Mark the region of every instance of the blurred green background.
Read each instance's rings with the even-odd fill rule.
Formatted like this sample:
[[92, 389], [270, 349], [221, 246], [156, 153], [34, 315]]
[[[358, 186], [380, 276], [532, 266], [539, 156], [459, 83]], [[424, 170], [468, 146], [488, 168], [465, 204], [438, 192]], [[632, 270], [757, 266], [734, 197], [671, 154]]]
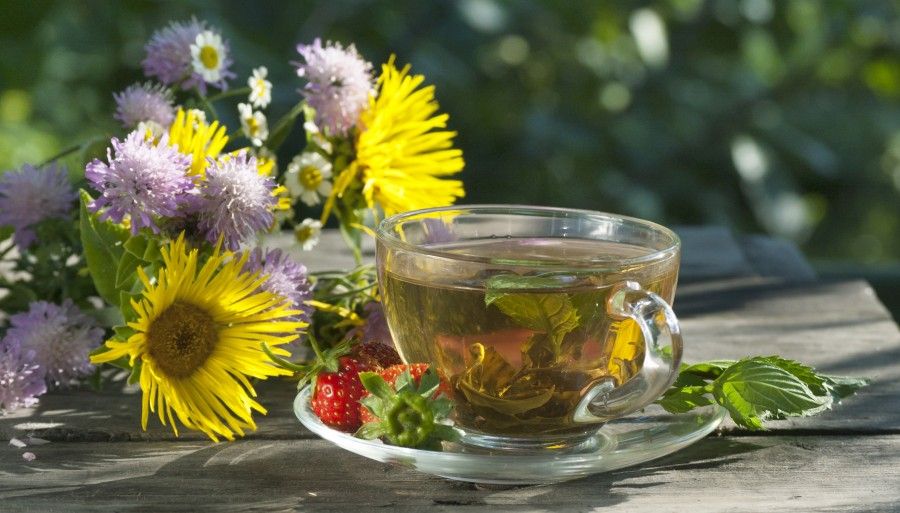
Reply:
[[[393, 1], [263, 2], [35, 1], [0, 0], [0, 170], [43, 160], [73, 143], [121, 132], [112, 118], [112, 93], [141, 78], [142, 47], [156, 28], [194, 15], [219, 27], [231, 46], [241, 87], [253, 66], [266, 65], [275, 88], [270, 117], [276, 117], [296, 102], [300, 83], [288, 62], [298, 59], [294, 46], [318, 36], [355, 44], [366, 58], [378, 64], [394, 52], [437, 85], [437, 94], [466, 155], [467, 202], [507, 202], [571, 206], [617, 212], [673, 224], [716, 223], [744, 232], [762, 232], [794, 240], [824, 276], [860, 276], [870, 279], [896, 313], [900, 303], [900, 1], [729, 0], [587, 1]], [[303, 145], [298, 129], [280, 156], [284, 162]], [[78, 171], [79, 155], [67, 160]]]

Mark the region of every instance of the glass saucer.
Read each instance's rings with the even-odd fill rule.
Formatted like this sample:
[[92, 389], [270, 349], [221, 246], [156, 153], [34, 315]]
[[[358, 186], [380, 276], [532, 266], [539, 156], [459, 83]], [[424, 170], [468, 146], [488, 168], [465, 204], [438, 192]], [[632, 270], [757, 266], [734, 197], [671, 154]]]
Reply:
[[380, 462], [404, 465], [426, 473], [454, 480], [494, 484], [530, 484], [559, 482], [639, 464], [670, 454], [699, 440], [714, 430], [725, 417], [726, 410], [716, 405], [704, 407], [685, 414], [669, 414], [656, 405], [649, 406], [643, 411], [608, 423], [601, 428], [596, 436], [578, 450], [563, 452], [548, 451], [517, 453], [490, 451], [447, 443], [443, 452], [412, 449], [387, 445], [377, 440], [364, 440], [330, 428], [322, 423], [309, 407], [311, 388], [305, 387], [294, 399], [294, 412], [302, 424], [312, 432], [346, 450]]

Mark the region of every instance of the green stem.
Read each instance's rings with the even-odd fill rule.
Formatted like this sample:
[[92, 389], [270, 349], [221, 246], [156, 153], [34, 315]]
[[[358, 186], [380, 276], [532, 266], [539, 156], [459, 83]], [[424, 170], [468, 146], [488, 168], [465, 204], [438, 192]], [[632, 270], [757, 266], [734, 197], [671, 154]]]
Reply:
[[232, 89], [227, 91], [223, 91], [211, 96], [207, 97], [207, 100], [211, 103], [223, 99], [235, 96], [248, 95], [251, 91], [251, 87], [241, 87], [243, 88]]
[[80, 149], [85, 145], [83, 144], [78, 144], [66, 148], [53, 156], [40, 163], [39, 163], [37, 167], [42, 167], [47, 165], [55, 161], [74, 153]]
[[266, 147], [275, 152], [286, 139], [295, 120], [303, 111], [305, 103], [302, 101], [295, 105], [292, 109], [279, 119], [270, 132], [270, 136], [265, 143]]
[[204, 107], [209, 113], [213, 118], [214, 120], [218, 121], [218, 116], [216, 110], [208, 98], [199, 91], [199, 89], [195, 89], [197, 95]]

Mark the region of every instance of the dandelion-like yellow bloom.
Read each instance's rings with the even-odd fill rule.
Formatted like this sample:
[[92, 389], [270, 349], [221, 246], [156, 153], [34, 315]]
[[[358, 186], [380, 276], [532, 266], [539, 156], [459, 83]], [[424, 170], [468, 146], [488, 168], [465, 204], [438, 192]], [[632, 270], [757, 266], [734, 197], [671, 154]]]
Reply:
[[217, 247], [205, 263], [198, 263], [198, 251], [187, 249], [183, 235], [162, 249], [163, 265], [154, 283], [138, 268], [144, 288], [142, 300], [131, 302], [138, 318], [127, 325], [135, 332], [125, 341], [110, 340], [106, 342], [107, 351], [91, 357], [93, 363], [109, 362], [127, 355], [132, 365], [140, 365], [140, 386], [142, 390], [142, 427], [146, 429], [150, 412], [156, 412], [164, 426], [169, 422], [177, 436], [174, 416], [186, 427], [203, 432], [216, 442], [220, 437], [231, 440], [256, 426], [252, 418], [252, 410], [265, 414], [266, 410], [253, 398], [257, 395], [249, 378], [264, 379], [291, 373], [272, 364], [260, 345], [267, 343], [275, 354], [290, 356], [289, 352], [277, 346], [291, 342], [306, 324], [289, 319], [300, 312], [290, 309], [284, 297], [259, 289], [266, 279], [242, 270], [249, 253], [238, 259]]
[[207, 157], [216, 158], [222, 151], [229, 140], [226, 134], [226, 128], [214, 120], [210, 125], [198, 118], [194, 111], [187, 112], [179, 107], [175, 120], [169, 128], [169, 142], [178, 147], [179, 151], [192, 157], [191, 174], [197, 176], [203, 176], [208, 163]]
[[453, 147], [454, 131], [446, 130], [448, 114], [437, 114], [439, 106], [434, 97], [434, 85], [421, 87], [425, 76], [408, 74], [411, 66], [407, 65], [401, 70], [396, 69], [393, 56], [382, 68], [382, 73], [377, 82], [377, 94], [370, 97], [368, 105], [361, 115], [356, 146], [356, 160], [336, 178], [333, 191], [326, 205], [326, 213], [332, 206], [335, 198], [341, 196], [357, 175], [362, 182], [362, 192], [368, 207], [380, 206], [386, 215], [414, 209], [449, 205], [465, 195], [462, 181], [445, 178], [461, 171], [464, 166], [462, 151]]

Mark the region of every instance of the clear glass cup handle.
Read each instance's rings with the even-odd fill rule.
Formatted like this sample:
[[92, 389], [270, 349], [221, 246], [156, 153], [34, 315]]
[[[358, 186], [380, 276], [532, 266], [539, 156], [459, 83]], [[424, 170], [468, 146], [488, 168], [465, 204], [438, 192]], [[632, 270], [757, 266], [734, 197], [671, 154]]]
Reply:
[[618, 418], [643, 408], [661, 396], [675, 380], [680, 365], [683, 346], [679, 323], [668, 303], [657, 294], [644, 290], [635, 282], [628, 281], [615, 286], [607, 302], [607, 313], [615, 320], [633, 319], [640, 327], [645, 344], [643, 362], [638, 373], [619, 387], [610, 379], [602, 381], [589, 390], [579, 404], [574, 417], [575, 422], [599, 423]]

